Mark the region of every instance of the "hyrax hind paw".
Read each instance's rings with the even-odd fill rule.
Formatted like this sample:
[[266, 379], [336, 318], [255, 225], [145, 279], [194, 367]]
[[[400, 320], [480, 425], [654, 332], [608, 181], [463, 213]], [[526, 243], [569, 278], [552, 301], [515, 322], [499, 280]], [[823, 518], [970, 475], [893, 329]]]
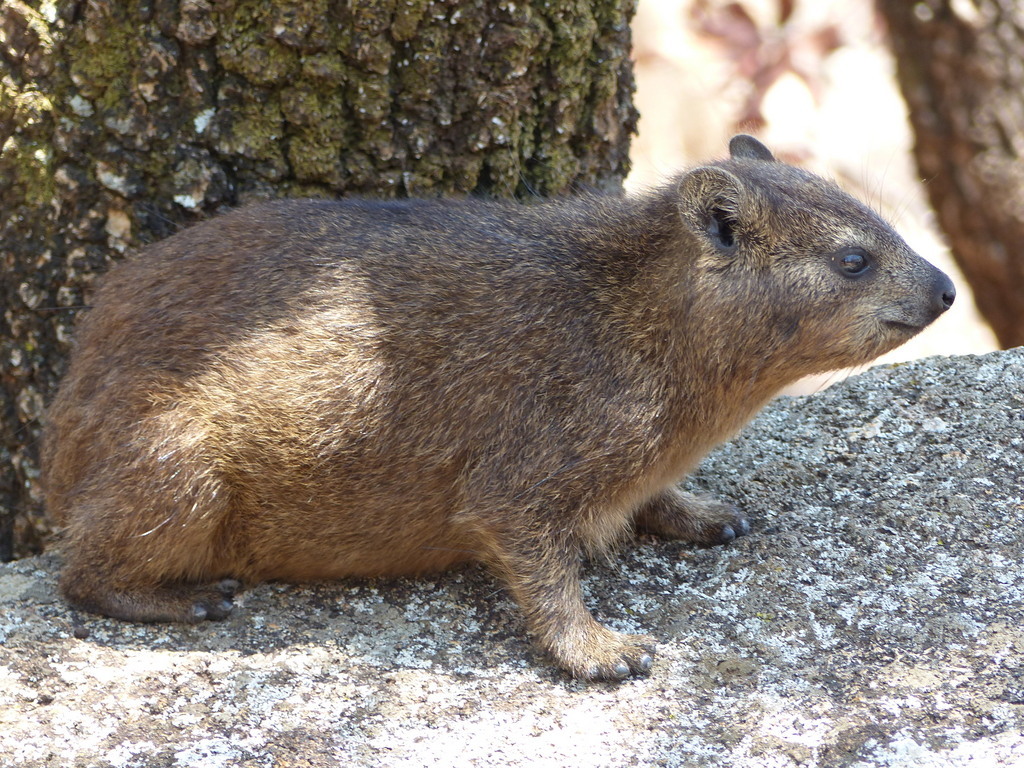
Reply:
[[234, 607], [233, 597], [241, 586], [238, 581], [231, 579], [224, 579], [216, 584], [213, 589], [200, 591], [194, 594], [192, 609], [195, 624], [205, 620], [223, 620], [231, 613]]
[[635, 523], [638, 530], [669, 538], [674, 538], [701, 544], [724, 544], [750, 532], [750, 525], [741, 512], [733, 505], [708, 496], [700, 496], [688, 493], [672, 487], [649, 502], [636, 513]]
[[653, 662], [654, 640], [648, 636], [621, 634], [597, 625], [597, 631], [578, 642], [561, 640], [549, 650], [556, 663], [576, 678], [585, 681], [620, 681], [632, 675], [649, 675]]
[[124, 620], [138, 622], [170, 622], [199, 623], [206, 620], [222, 620], [230, 614], [234, 606], [233, 597], [241, 585], [233, 579], [225, 579], [209, 587], [180, 586], [145, 589], [99, 590], [88, 592], [66, 578], [62, 580], [62, 590], [72, 605], [90, 612]]

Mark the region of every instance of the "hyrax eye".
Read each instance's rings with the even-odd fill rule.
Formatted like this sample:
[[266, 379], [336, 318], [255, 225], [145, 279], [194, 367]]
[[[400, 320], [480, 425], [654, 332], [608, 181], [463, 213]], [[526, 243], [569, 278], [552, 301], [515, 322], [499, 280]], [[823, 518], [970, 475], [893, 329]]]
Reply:
[[851, 249], [838, 252], [833, 257], [833, 264], [842, 275], [849, 277], [859, 277], [865, 274], [871, 268], [871, 259], [867, 254], [859, 249]]

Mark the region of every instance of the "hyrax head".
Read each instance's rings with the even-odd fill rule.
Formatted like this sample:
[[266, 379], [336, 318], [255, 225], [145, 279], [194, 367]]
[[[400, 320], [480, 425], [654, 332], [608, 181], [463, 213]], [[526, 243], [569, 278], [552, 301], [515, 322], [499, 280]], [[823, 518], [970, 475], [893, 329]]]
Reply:
[[717, 321], [750, 353], [761, 354], [764, 367], [785, 370], [785, 378], [862, 364], [908, 340], [951, 307], [956, 293], [950, 278], [917, 255], [878, 215], [825, 179], [777, 161], [766, 147], [750, 136], [738, 135], [730, 143], [731, 159], [692, 170], [679, 181], [679, 205], [684, 224], [698, 247], [693, 276], [702, 285], [694, 294], [715, 296]]

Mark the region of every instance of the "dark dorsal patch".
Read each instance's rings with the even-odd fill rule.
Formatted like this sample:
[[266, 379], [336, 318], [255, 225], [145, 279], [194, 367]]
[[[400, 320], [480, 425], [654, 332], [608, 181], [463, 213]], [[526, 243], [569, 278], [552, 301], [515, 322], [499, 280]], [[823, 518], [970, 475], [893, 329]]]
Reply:
[[730, 154], [733, 159], [741, 159], [758, 160], [768, 162], [775, 162], [776, 159], [768, 148], [758, 140], [750, 135], [743, 134], [739, 134], [731, 138], [729, 145]]

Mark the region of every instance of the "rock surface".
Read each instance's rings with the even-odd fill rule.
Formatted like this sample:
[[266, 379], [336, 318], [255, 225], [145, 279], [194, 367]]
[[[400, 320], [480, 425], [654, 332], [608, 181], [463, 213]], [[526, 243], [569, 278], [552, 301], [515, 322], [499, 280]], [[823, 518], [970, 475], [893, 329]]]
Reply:
[[57, 555], [0, 565], [0, 766], [719, 766], [725, 768], [803, 766], [1020, 766], [1024, 756], [1024, 349], [978, 357], [941, 358], [871, 371], [809, 398], [781, 398], [736, 439], [708, 458], [691, 484], [736, 501], [751, 517], [753, 533], [725, 547], [704, 549], [651, 539], [627, 542], [608, 561], [589, 564], [585, 589], [598, 617], [616, 629], [648, 632], [660, 640], [652, 676], [615, 685], [582, 685], [564, 678], [532, 654], [515, 607], [484, 571], [473, 568], [429, 579], [305, 586], [261, 585], [243, 593], [230, 620], [195, 627], [132, 625], [71, 612], [56, 596]]

